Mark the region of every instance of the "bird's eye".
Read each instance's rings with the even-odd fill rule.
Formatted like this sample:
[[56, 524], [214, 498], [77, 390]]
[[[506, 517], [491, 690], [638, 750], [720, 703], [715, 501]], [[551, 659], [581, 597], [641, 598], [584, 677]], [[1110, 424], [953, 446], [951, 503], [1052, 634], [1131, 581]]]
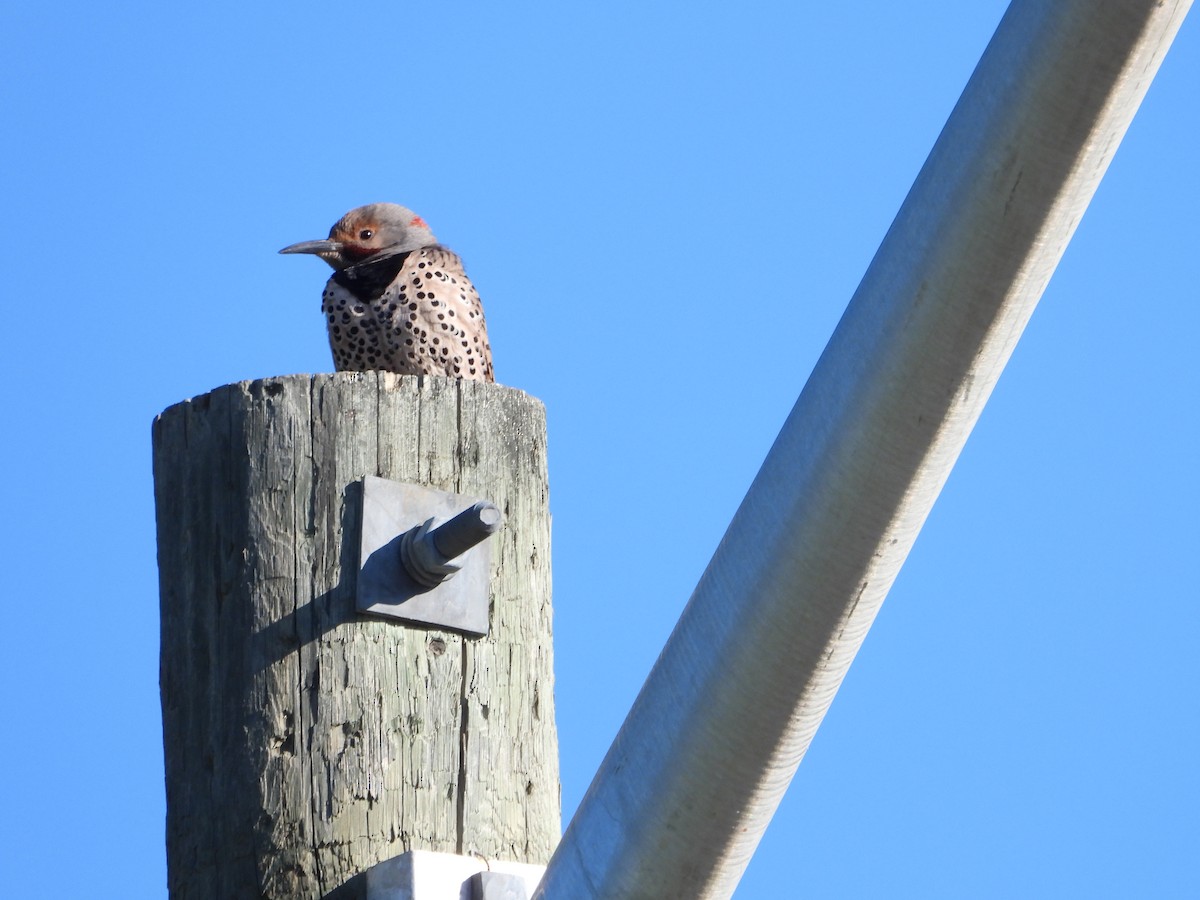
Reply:
[[374, 233], [371, 229], [363, 229], [359, 234], [360, 240], [368, 240], [372, 238]]

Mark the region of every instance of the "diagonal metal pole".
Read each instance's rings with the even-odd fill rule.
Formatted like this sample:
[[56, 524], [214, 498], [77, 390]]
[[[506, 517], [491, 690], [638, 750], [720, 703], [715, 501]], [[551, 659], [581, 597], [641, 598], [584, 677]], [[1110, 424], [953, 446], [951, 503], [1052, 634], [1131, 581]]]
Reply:
[[751, 856], [1190, 5], [1188, 0], [1015, 0], [1007, 12], [563, 837], [535, 897], [542, 900], [730, 897]]

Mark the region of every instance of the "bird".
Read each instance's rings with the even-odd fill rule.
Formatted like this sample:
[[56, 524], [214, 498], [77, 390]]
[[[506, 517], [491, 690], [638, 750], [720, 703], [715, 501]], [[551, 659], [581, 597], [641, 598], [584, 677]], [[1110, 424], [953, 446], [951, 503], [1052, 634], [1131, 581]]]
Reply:
[[382, 370], [411, 375], [435, 375], [494, 383], [494, 370], [481, 301], [457, 254], [438, 243], [426, 222], [409, 208], [393, 203], [373, 203], [350, 210], [333, 225], [327, 239], [303, 241], [280, 249], [280, 254], [310, 254], [320, 257], [335, 270], [323, 290], [322, 307], [336, 371]]

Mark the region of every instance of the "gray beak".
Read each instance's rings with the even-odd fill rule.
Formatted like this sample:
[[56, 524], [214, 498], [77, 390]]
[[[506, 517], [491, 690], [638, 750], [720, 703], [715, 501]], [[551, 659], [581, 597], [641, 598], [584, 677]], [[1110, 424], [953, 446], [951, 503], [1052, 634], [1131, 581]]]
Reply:
[[303, 241], [288, 246], [277, 252], [281, 254], [289, 254], [300, 253], [320, 255], [336, 255], [342, 248], [342, 243], [326, 239], [320, 240]]

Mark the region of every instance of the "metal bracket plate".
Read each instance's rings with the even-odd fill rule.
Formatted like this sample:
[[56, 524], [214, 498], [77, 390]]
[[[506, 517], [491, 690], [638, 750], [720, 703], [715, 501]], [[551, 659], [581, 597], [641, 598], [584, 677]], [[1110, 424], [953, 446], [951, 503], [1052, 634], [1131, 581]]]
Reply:
[[440, 524], [481, 499], [366, 475], [363, 481], [362, 514], [359, 569], [356, 587], [356, 605], [359, 612], [442, 627], [475, 635], [487, 635], [489, 624], [491, 541], [487, 539], [459, 557], [462, 567], [455, 576], [432, 588], [424, 587], [411, 578], [402, 565], [400, 545], [404, 534], [432, 517]]

